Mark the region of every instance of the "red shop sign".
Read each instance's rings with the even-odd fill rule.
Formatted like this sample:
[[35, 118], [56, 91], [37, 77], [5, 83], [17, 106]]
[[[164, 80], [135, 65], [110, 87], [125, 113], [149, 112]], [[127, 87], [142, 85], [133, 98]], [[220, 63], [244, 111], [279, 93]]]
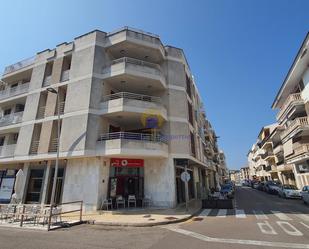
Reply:
[[144, 165], [144, 160], [142, 159], [134, 159], [116, 158], [111, 158], [111, 166], [116, 167], [143, 167]]

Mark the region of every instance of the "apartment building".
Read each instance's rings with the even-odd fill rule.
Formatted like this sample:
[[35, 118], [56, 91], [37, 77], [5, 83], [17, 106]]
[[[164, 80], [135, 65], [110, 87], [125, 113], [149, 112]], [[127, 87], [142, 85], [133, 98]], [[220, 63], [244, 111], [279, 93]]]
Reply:
[[257, 138], [257, 142], [252, 146], [251, 150], [247, 153], [248, 163], [248, 173], [250, 179], [257, 179], [263, 181], [274, 179], [272, 180], [278, 180], [277, 167], [277, 163], [280, 161], [274, 153], [274, 149], [280, 144], [280, 139], [278, 131], [280, 131], [276, 123], [270, 125], [264, 126], [260, 131]]
[[240, 170], [240, 176], [241, 180], [249, 180], [250, 178], [250, 171], [248, 166], [244, 166], [246, 167], [242, 167]]
[[308, 69], [309, 61], [308, 49], [309, 43], [309, 36], [307, 34], [285, 79], [275, 98], [272, 108], [279, 110], [276, 117], [278, 123], [283, 129], [280, 136], [281, 140], [281, 144], [277, 151], [281, 151], [283, 155], [284, 163], [277, 168], [283, 174], [283, 182], [286, 183], [296, 184], [300, 189], [305, 185], [309, 185], [309, 131], [308, 115], [309, 113], [309, 67]]
[[[191, 178], [189, 185], [189, 198], [199, 198], [205, 195], [210, 188], [218, 185], [218, 148], [215, 134], [204, 112], [202, 102], [184, 53], [182, 49], [162, 44], [158, 35], [126, 27], [109, 33], [96, 30], [75, 38], [72, 42], [61, 43], [54, 48], [39, 52], [33, 57], [5, 68], [2, 78], [0, 97], [0, 149], [0, 202], [9, 202], [12, 194], [15, 174], [18, 169], [22, 169], [24, 174], [24, 193], [22, 199], [23, 203], [49, 203], [57, 149], [59, 147], [60, 165], [56, 189], [56, 202], [83, 200], [86, 211], [99, 209], [102, 199], [122, 196], [135, 195], [138, 200], [146, 196], [152, 199], [152, 206], [173, 207], [185, 200], [184, 185], [180, 178], [186, 161]], [[60, 113], [60, 139], [57, 138], [57, 117]], [[57, 94], [51, 92], [51, 87]]]

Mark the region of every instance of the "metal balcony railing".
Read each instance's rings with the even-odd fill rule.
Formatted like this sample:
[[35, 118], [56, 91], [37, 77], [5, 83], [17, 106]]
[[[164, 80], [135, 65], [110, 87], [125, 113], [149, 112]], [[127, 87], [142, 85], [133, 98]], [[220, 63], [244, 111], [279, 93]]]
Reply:
[[51, 85], [51, 75], [47, 76], [43, 79], [43, 86], [45, 87]]
[[49, 148], [49, 152], [57, 152], [58, 144], [58, 139], [56, 138], [55, 138], [51, 139], [51, 140]]
[[280, 110], [277, 115], [277, 119], [281, 119], [280, 118], [284, 113], [289, 106], [293, 103], [295, 103], [297, 101], [303, 101], [301, 97], [301, 94], [300, 93], [296, 93], [294, 94], [290, 94], [283, 104]]
[[285, 138], [285, 137], [298, 128], [304, 127], [309, 125], [308, 118], [306, 117], [299, 117], [301, 118], [297, 118], [291, 122], [289, 126], [283, 131], [281, 135], [281, 139]]
[[113, 60], [109, 66], [103, 69], [103, 73], [106, 73], [110, 71], [110, 67], [113, 65], [121, 63], [124, 63], [133, 65], [138, 66], [138, 69], [135, 69], [141, 71], [141, 72], [150, 73], [149, 69], [152, 69], [151, 73], [155, 74], [156, 75], [162, 75], [162, 73], [160, 65], [153, 63], [128, 57], [122, 57], [122, 58], [114, 60]]
[[111, 100], [123, 98], [126, 99], [138, 100], [148, 102], [152, 102], [161, 103], [161, 98], [159, 97], [150, 96], [146, 95], [132, 93], [126, 92], [121, 92], [113, 94], [104, 96], [103, 95], [102, 102], [106, 102]]
[[10, 113], [12, 114], [5, 115], [0, 118], [0, 127], [9, 125], [19, 123], [22, 121], [23, 111], [22, 112]]
[[17, 144], [12, 144], [8, 145], [0, 146], [0, 156], [3, 157], [8, 157], [13, 156], [15, 151], [16, 145]]
[[[46, 106], [42, 106], [38, 108], [37, 117], [37, 119], [42, 119], [46, 117], [47, 117], [46, 112]], [[64, 114], [65, 102], [60, 102], [60, 106], [59, 107], [60, 111], [60, 115]], [[56, 107], [55, 114], [56, 116], [58, 112], [57, 111], [57, 105]]]
[[11, 65], [6, 67], [3, 74], [8, 74], [23, 68], [33, 64], [35, 60], [35, 57], [31, 57]]
[[65, 70], [67, 71], [63, 71], [61, 75], [61, 82], [68, 81], [70, 77], [70, 70]]
[[15, 87], [5, 89], [5, 90], [0, 91], [0, 100], [15, 96], [28, 92], [30, 82], [27, 83], [21, 84]]
[[37, 154], [38, 152], [39, 144], [39, 140], [36, 140], [32, 141], [30, 149], [30, 154]]
[[131, 140], [142, 141], [157, 142], [161, 142], [166, 143], [169, 141], [168, 140], [164, 135], [160, 134], [150, 134], [142, 133], [124, 132], [115, 132], [111, 133], [101, 134], [98, 141], [102, 141], [118, 139]]

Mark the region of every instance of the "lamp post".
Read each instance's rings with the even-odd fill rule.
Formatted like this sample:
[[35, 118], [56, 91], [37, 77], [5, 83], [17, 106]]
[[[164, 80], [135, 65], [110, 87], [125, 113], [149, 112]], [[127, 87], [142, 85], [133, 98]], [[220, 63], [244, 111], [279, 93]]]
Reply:
[[59, 92], [53, 88], [49, 87], [51, 88], [47, 88], [47, 92], [48, 91], [51, 93], [56, 94], [57, 98], [56, 103], [57, 101], [57, 117], [58, 115], [57, 122], [57, 151], [55, 167], [54, 174], [52, 190], [50, 202], [50, 212], [48, 225], [48, 229], [49, 231], [51, 222], [52, 214], [52, 210], [55, 203], [55, 195], [57, 180], [58, 173], [59, 157], [59, 151], [60, 133], [60, 109], [59, 96]]

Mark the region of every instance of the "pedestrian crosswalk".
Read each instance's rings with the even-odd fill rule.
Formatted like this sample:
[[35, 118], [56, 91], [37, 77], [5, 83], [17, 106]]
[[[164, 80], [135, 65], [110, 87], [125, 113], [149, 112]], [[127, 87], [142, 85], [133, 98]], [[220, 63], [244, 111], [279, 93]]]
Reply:
[[250, 217], [254, 217], [258, 220], [267, 220], [271, 217], [275, 218], [276, 220], [285, 221], [299, 220], [300, 221], [309, 222], [309, 214], [286, 212], [275, 210], [264, 211], [262, 210], [254, 210], [234, 209], [203, 209], [203, 210], [199, 215], [199, 217], [205, 218], [206, 217], [215, 217], [219, 218], [234, 217], [238, 219], [244, 219]]

